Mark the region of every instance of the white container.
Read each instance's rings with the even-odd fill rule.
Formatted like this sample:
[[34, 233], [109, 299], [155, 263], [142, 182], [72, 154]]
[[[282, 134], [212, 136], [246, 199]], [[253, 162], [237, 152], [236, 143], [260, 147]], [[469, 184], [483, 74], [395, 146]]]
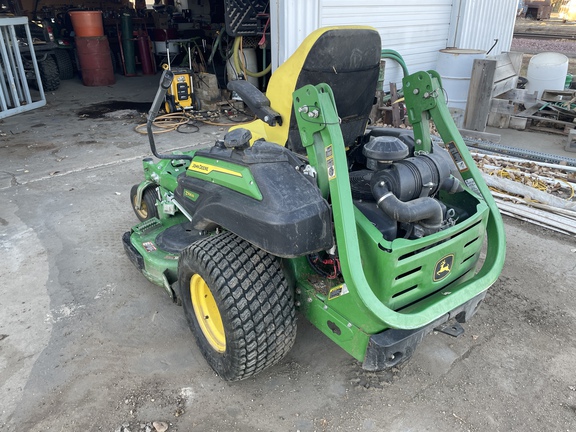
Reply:
[[[246, 48], [248, 49], [243, 49], [239, 56], [244, 56], [239, 59], [240, 63], [240, 68], [244, 64], [247, 70], [253, 72], [258, 72], [256, 49], [252, 48]], [[229, 81], [238, 79], [238, 75], [244, 75], [243, 71], [236, 71], [234, 64], [233, 58], [231, 57], [227, 60], [227, 64], [226, 66], [228, 79]], [[247, 75], [243, 78], [252, 84], [257, 87], [259, 86], [258, 78]]]
[[532, 57], [529, 63], [527, 71], [527, 83], [525, 88], [529, 93], [538, 92], [537, 97], [539, 100], [544, 90], [564, 90], [566, 77], [568, 69], [569, 61], [568, 57], [561, 53], [545, 52], [536, 55]]
[[169, 49], [170, 55], [171, 60], [180, 53], [180, 47], [177, 42], [155, 41], [153, 42], [154, 48], [154, 54], [158, 56], [167, 56], [167, 49]]
[[471, 76], [474, 60], [479, 59], [483, 59], [486, 55], [485, 51], [470, 49], [448, 48], [440, 50], [436, 70], [441, 76], [443, 88], [445, 92], [448, 107], [458, 109], [464, 111], [466, 107]]

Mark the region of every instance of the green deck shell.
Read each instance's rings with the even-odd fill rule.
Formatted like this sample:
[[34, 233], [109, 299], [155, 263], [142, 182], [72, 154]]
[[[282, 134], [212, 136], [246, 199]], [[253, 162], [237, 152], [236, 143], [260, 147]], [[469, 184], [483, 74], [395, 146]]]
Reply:
[[[253, 198], [260, 201], [262, 200], [262, 195], [250, 171], [249, 167], [235, 164], [230, 162], [198, 156], [195, 156], [185, 175], [202, 180], [209, 181]], [[212, 166], [217, 168], [205, 173], [191, 170], [193, 164]]]

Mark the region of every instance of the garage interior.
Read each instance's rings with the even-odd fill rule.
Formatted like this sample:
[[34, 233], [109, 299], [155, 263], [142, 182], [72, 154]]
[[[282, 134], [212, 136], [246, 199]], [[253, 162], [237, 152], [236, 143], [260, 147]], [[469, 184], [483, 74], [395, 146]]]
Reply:
[[[32, 61], [26, 79], [21, 79], [22, 87], [29, 83], [32, 91], [40, 89], [36, 81], [40, 80], [44, 91], [57, 91], [62, 80], [71, 79], [81, 80], [85, 86], [105, 86], [114, 84], [118, 75], [129, 77], [158, 74], [167, 67], [185, 78], [185, 89], [174, 89], [174, 97], [167, 99], [166, 112], [188, 110], [215, 110], [219, 101], [231, 97], [225, 88], [230, 79], [246, 79], [264, 92], [270, 72], [270, 32], [269, 1], [205, 0], [165, 0], [147, 4], [143, 1], [84, 1], [81, 8], [63, 0], [7, 0], [2, 2], [2, 17], [27, 17], [32, 37], [39, 76], [35, 76]], [[31, 104], [27, 100], [14, 101], [7, 95], [8, 107]], [[26, 70], [26, 59], [33, 60], [24, 43], [20, 43]], [[25, 32], [16, 25], [16, 34], [24, 40]], [[11, 35], [6, 31], [4, 42], [7, 46]], [[8, 92], [9, 85], [3, 83], [4, 93]]]

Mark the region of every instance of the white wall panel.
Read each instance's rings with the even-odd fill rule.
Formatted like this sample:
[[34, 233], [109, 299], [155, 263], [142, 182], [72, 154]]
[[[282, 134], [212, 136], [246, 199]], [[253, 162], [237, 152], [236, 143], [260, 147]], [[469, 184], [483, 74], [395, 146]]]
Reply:
[[[487, 50], [492, 46], [494, 39], [498, 38], [499, 42], [491, 54], [496, 54], [510, 49], [517, 0], [404, 0], [400, 3], [396, 0], [271, 0], [272, 38], [272, 60], [274, 69], [293, 53], [304, 38], [312, 31], [322, 26], [360, 24], [370, 25], [376, 28], [381, 35], [383, 48], [395, 49], [405, 58], [409, 71], [436, 69], [439, 50], [453, 46]], [[392, 82], [401, 83], [401, 69], [390, 60], [386, 66], [385, 84]]]
[[[436, 63], [438, 50], [445, 48], [449, 33], [453, 0], [405, 0], [400, 3], [396, 0], [361, 0], [354, 2], [347, 0], [320, 0], [320, 26], [351, 24], [364, 24], [373, 26], [378, 30], [381, 36], [383, 48], [396, 50], [402, 55], [410, 71], [434, 69]], [[386, 89], [389, 82], [394, 82], [401, 86], [402, 73], [400, 68], [392, 61], [388, 61], [386, 65], [385, 82]]]
[[271, 0], [270, 5], [271, 24], [272, 64], [274, 70], [292, 54], [309, 33], [320, 27], [319, 12], [319, 0]]

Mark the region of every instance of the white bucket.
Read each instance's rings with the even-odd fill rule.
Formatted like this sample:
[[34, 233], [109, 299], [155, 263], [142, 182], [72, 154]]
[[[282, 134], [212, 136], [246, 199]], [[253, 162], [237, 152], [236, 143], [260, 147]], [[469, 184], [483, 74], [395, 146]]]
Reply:
[[440, 50], [436, 70], [441, 76], [443, 88], [446, 94], [448, 107], [465, 110], [467, 102], [470, 81], [474, 60], [485, 58], [486, 51], [470, 49], [447, 48]]
[[[248, 71], [254, 72], [258, 72], [256, 49], [252, 48], [244, 49], [239, 55], [244, 57], [240, 59], [240, 66], [241, 68], [243, 63]], [[244, 75], [243, 71], [237, 72], [234, 66], [234, 62], [231, 56], [227, 61], [227, 75], [229, 81], [238, 79], [239, 74]], [[258, 78], [249, 76], [245, 76], [245, 79], [252, 84], [257, 87], [259, 87]]]
[[539, 100], [544, 90], [564, 90], [569, 61], [568, 57], [561, 53], [545, 52], [536, 55], [532, 57], [529, 63], [527, 71], [527, 83], [525, 88], [529, 93], [538, 92], [537, 97]]

